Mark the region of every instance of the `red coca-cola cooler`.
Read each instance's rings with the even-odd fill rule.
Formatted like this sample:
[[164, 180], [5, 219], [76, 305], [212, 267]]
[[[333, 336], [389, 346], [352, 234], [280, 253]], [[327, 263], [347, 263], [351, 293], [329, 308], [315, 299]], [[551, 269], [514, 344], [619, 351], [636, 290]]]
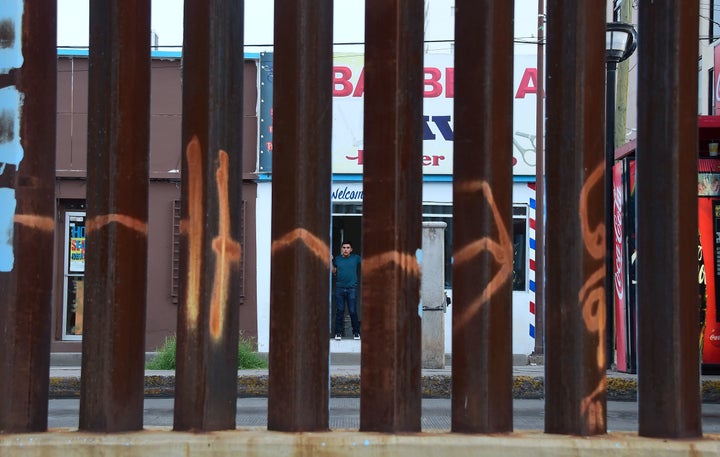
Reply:
[[615, 366], [618, 371], [630, 373], [636, 373], [636, 288], [635, 265], [636, 256], [635, 243], [636, 232], [635, 227], [635, 168], [636, 160], [632, 157], [626, 156], [615, 163], [613, 170], [613, 213], [614, 237], [613, 241], [614, 249], [614, 318], [615, 340]]
[[699, 332], [702, 355], [702, 367], [704, 372], [720, 372], [720, 315], [717, 304], [720, 290], [720, 159], [717, 149], [720, 138], [720, 116], [699, 116], [698, 185], [698, 228], [699, 236], [698, 257], [699, 267], [698, 280], [699, 284], [698, 303], [700, 310]]
[[699, 279], [699, 301], [701, 320], [700, 325], [702, 360], [705, 370], [720, 370], [720, 316], [717, 309], [717, 299], [720, 286], [720, 223], [720, 158], [699, 158], [698, 163], [698, 226], [700, 243], [698, 249], [698, 259], [700, 264]]
[[[697, 154], [698, 166], [698, 234], [687, 234], [698, 238], [698, 301], [687, 306], [699, 306], [698, 339], [702, 356], [702, 368], [705, 373], [720, 372], [720, 313], [717, 308], [717, 300], [720, 295], [720, 157], [717, 153], [717, 144], [720, 140], [720, 116], [699, 116], [699, 141]], [[616, 160], [613, 170], [614, 230], [614, 320], [615, 364], [618, 371], [632, 373], [637, 372], [636, 317], [636, 285], [635, 266], [636, 262], [635, 189], [636, 170], [635, 151], [636, 143], [632, 141], [616, 150]]]

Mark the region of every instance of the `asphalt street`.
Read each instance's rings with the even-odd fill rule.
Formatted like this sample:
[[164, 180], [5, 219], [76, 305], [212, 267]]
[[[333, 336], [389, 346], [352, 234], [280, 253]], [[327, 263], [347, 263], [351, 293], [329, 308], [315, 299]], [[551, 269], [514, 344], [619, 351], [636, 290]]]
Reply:
[[[451, 403], [449, 399], [423, 399], [422, 408], [422, 430], [428, 432], [441, 432], [450, 430], [450, 419]], [[330, 428], [336, 430], [343, 429], [358, 430], [360, 398], [330, 398]], [[544, 430], [544, 400], [514, 400], [514, 430]], [[49, 404], [48, 428], [76, 429], [78, 425], [79, 399], [52, 399]], [[267, 398], [238, 398], [237, 428], [267, 427]], [[637, 402], [616, 402], [608, 402], [608, 431], [637, 431]], [[173, 398], [145, 398], [144, 423], [145, 427], [171, 427], [173, 419]], [[702, 425], [704, 434], [720, 434], [720, 404], [702, 404]]]

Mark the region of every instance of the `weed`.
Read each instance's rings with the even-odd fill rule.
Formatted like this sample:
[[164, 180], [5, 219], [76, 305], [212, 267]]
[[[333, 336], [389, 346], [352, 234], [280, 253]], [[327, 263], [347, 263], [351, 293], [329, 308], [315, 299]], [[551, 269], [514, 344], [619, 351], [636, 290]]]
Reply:
[[[175, 335], [166, 338], [164, 342], [156, 351], [156, 356], [146, 363], [146, 369], [155, 370], [172, 370], [176, 369], [176, 353], [177, 343]], [[238, 350], [238, 369], [259, 369], [268, 367], [268, 362], [256, 352], [254, 343], [252, 339], [246, 338], [241, 335], [239, 339]]]

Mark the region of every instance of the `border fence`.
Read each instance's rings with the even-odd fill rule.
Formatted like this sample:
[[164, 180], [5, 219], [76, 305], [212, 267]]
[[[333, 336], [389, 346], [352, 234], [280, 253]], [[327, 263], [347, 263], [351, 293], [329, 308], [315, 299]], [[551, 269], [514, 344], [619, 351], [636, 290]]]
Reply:
[[331, 142], [333, 0], [275, 1], [273, 181], [272, 230], [270, 357], [267, 431], [236, 431], [236, 365], [240, 211], [243, 32], [243, 1], [185, 0], [184, 9], [181, 242], [181, 292], [178, 313], [178, 358], [173, 431], [143, 432], [143, 399], [150, 79], [150, 0], [90, 1], [86, 287], [79, 431], [47, 431], [54, 210], [56, 2], [51, 0], [10, 0], [0, 19], [0, 230], [9, 236], [0, 242], [0, 456], [39, 448], [48, 455], [61, 455], [71, 447], [83, 456], [100, 446], [107, 455], [245, 452], [249, 455], [383, 453], [390, 449], [400, 455], [450, 455], [535, 452], [553, 454], [565, 447], [583, 455], [602, 451], [719, 454], [715, 440], [702, 436], [698, 345], [696, 201], [698, 0], [639, 2], [637, 181], [638, 321], [638, 433], [607, 438], [605, 270], [605, 1], [558, 0], [547, 3], [546, 81], [545, 430], [530, 436], [513, 433], [511, 328], [512, 110], [513, 2], [502, 0], [456, 0], [455, 71], [452, 432], [441, 436], [421, 433], [419, 270], [416, 254], [421, 246], [422, 180], [423, 1], [417, 0], [366, 0], [364, 128], [363, 315], [360, 422], [359, 431], [328, 431], [329, 325], [330, 208]]

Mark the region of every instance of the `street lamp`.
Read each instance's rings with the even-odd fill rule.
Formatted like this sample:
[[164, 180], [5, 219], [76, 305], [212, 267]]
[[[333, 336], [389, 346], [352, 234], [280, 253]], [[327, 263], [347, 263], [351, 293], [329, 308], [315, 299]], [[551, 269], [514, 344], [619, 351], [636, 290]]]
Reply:
[[608, 368], [612, 364], [613, 344], [613, 337], [614, 296], [615, 292], [614, 287], [614, 205], [612, 168], [614, 164], [615, 141], [614, 137], [615, 129], [615, 109], [616, 75], [617, 64], [629, 58], [637, 47], [637, 33], [632, 25], [620, 22], [606, 23], [606, 53], [607, 75], [606, 98], [606, 162], [605, 171], [606, 213], [605, 217], [606, 225], [606, 292], [607, 340], [606, 344], [608, 357], [607, 358]]

